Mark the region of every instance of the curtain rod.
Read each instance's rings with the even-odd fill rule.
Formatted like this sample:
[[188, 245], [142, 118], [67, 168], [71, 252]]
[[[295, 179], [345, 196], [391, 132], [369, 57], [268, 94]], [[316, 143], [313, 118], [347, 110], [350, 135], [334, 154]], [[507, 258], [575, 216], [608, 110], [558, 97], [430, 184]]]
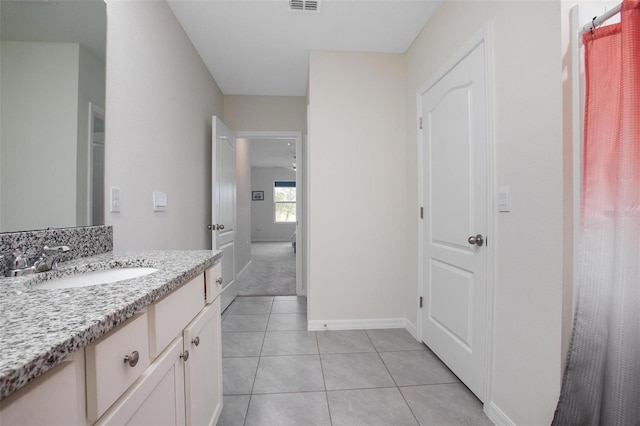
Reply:
[[596, 17], [594, 17], [592, 21], [584, 25], [582, 29], [582, 33], [590, 31], [600, 26], [606, 21], [612, 17], [620, 12], [621, 8], [621, 3], [618, 5], [601, 15]]

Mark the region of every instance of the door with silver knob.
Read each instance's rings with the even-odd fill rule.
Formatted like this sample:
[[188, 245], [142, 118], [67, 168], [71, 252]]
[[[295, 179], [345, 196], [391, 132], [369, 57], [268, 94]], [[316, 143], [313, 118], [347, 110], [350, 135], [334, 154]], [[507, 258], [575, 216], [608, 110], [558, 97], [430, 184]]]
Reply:
[[219, 118], [213, 116], [212, 128], [213, 132], [212, 139], [212, 216], [211, 221], [207, 228], [211, 231], [212, 239], [212, 248], [223, 251], [221, 262], [223, 282], [221, 295], [222, 299], [223, 310], [232, 302], [238, 292], [235, 283], [235, 262], [234, 251], [236, 204], [236, 153], [235, 148], [236, 144], [235, 135]]
[[419, 130], [421, 143], [421, 199], [424, 206], [424, 219], [420, 221], [422, 257], [421, 262], [421, 295], [424, 301], [420, 314], [420, 338], [461, 380], [481, 401], [485, 398], [487, 338], [486, 304], [488, 259], [485, 234], [488, 228], [488, 153], [488, 119], [485, 48], [484, 43], [480, 43], [452, 61], [453, 66], [421, 94], [420, 114], [422, 118], [423, 128]]

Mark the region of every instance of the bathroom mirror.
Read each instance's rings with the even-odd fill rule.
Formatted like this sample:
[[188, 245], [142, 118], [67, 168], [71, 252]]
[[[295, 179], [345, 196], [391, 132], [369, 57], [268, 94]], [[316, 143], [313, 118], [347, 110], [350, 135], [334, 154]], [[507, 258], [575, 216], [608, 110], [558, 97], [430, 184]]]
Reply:
[[0, 0], [0, 7], [0, 183], [0, 233], [39, 229], [104, 224], [103, 202], [105, 71], [106, 33], [106, 6], [103, 0], [53, 0], [45, 1], [23, 0]]

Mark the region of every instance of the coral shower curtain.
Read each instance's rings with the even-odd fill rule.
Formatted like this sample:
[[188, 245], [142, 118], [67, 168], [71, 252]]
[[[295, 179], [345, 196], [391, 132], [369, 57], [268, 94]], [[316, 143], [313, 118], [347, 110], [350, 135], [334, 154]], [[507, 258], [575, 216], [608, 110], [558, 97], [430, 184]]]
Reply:
[[579, 292], [572, 338], [560, 396], [553, 425], [640, 425], [640, 0], [625, 0], [621, 6], [621, 23], [600, 28], [584, 34], [586, 83], [581, 241], [577, 279]]

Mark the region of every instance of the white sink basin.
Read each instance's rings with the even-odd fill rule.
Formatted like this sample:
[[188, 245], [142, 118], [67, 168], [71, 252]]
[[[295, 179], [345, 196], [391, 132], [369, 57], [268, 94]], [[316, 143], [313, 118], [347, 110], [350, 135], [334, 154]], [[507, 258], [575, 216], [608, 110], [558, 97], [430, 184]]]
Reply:
[[123, 268], [94, 271], [50, 280], [36, 285], [36, 288], [43, 289], [51, 289], [74, 288], [90, 286], [111, 283], [128, 279], [144, 276], [157, 271], [159, 269], [148, 267], [134, 267], [130, 268]]

